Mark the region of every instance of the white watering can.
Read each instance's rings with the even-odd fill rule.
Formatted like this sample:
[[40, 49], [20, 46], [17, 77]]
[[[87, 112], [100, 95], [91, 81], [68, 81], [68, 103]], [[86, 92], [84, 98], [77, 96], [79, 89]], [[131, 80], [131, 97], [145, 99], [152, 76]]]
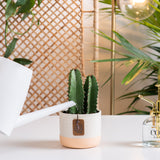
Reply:
[[65, 110], [75, 105], [76, 104], [72, 101], [68, 102], [54, 106], [50, 107], [37, 111], [20, 116], [21, 111], [27, 95], [32, 76], [32, 70], [17, 63], [6, 58], [2, 57], [0, 57], [0, 132], [4, 134], [9, 136], [14, 128], [23, 125], [32, 121], [60, 111]]

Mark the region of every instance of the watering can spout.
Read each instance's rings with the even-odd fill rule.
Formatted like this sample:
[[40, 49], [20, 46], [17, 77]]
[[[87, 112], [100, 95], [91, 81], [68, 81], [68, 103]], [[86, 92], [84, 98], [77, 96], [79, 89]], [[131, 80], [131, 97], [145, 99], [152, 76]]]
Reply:
[[[5, 135], [10, 136], [14, 128], [19, 127], [26, 124], [44, 117], [55, 113], [61, 111], [65, 110], [71, 107], [76, 105], [75, 102], [71, 101], [70, 101], [68, 102], [67, 102], [50, 107], [40, 110], [30, 113], [25, 114], [21, 116], [18, 115], [18, 111], [16, 114], [11, 113], [9, 117], [4, 114], [0, 117], [0, 133], [4, 134]], [[10, 113], [9, 111], [8, 113]]]
[[21, 116], [20, 115], [17, 121], [16, 120], [15, 128], [18, 127], [19, 127], [26, 124], [31, 122], [35, 120], [37, 120], [44, 117], [55, 113], [60, 111], [65, 110], [75, 105], [75, 102], [71, 101], [67, 102], [60, 104], [50, 107], [40, 110], [35, 111], [30, 113], [25, 114]]

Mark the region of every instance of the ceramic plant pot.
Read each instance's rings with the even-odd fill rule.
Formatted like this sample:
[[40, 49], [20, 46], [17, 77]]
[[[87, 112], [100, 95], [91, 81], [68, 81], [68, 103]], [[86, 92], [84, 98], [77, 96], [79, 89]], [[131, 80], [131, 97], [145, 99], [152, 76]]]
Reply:
[[60, 141], [63, 146], [71, 148], [89, 148], [97, 146], [100, 142], [101, 136], [101, 111], [99, 111], [99, 112], [91, 114], [70, 114], [61, 112], [60, 115]]

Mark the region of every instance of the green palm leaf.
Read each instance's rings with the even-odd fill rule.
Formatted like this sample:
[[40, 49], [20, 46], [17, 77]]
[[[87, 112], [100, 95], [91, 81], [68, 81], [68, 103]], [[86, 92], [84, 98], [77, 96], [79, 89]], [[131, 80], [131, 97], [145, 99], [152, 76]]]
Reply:
[[132, 53], [136, 56], [141, 59], [146, 59], [152, 62], [154, 61], [150, 58], [150, 57], [140, 50], [133, 46], [130, 42], [117, 32], [114, 31], [114, 32], [116, 36], [121, 42], [122, 46], [126, 49], [131, 53]]
[[130, 71], [124, 78], [122, 81], [122, 84], [127, 84], [132, 81], [135, 77], [137, 77], [139, 73], [143, 70], [146, 65], [147, 64], [143, 63], [141, 64], [139, 61]]
[[107, 62], [118, 61], [116, 62], [124, 61], [128, 61], [133, 59], [131, 58], [119, 58], [115, 59], [108, 59], [98, 60], [94, 60], [90, 62]]
[[[151, 5], [156, 11], [148, 18], [144, 20], [140, 21], [135, 20], [125, 17], [125, 18], [130, 20], [134, 23], [137, 23], [146, 27], [147, 27], [148, 31], [147, 32], [150, 37], [150, 43], [145, 46], [141, 48], [148, 48], [152, 50], [152, 51], [147, 52], [137, 48], [131, 44], [128, 40], [118, 33], [114, 32], [116, 36], [119, 40], [114, 41], [114, 40], [100, 31], [98, 35], [115, 43], [122, 47], [127, 51], [129, 51], [129, 55], [131, 55], [132, 56], [128, 56], [128, 52], [125, 56], [125, 54], [119, 54], [116, 50], [115, 52], [120, 55], [124, 56], [126, 58], [131, 58], [130, 60], [126, 61], [124, 61], [126, 65], [131, 65], [134, 61], [135, 65], [133, 67], [124, 78], [122, 82], [123, 84], [127, 84], [133, 80], [138, 74], [145, 70], [144, 78], [142, 78], [142, 82], [147, 79], [151, 79], [152, 83], [140, 89], [133, 92], [126, 93], [126, 94], [119, 97], [119, 99], [132, 98], [134, 98], [131, 102], [128, 107], [129, 110], [120, 114], [149, 114], [149, 112], [141, 110], [138, 110], [134, 108], [135, 103], [139, 100], [138, 95], [141, 94], [145, 96], [157, 95], [157, 87], [156, 89], [155, 85], [157, 82], [157, 72], [160, 68], [160, 63], [155, 59], [160, 58], [159, 52], [160, 54], [160, 46], [159, 48], [160, 38], [160, 1], [158, 0], [154, 0], [152, 1], [156, 2], [159, 6], [157, 7]], [[102, 3], [106, 3], [108, 5], [105, 9], [104, 7], [103, 10], [109, 13], [111, 12], [111, 5], [111, 1], [109, 0], [101, 0]], [[106, 61], [106, 62], [113, 61], [112, 59], [108, 59], [108, 60], [103, 60]], [[146, 106], [147, 109], [152, 109], [152, 107], [150, 106]], [[116, 12], [116, 14], [121, 14], [120, 12]], [[121, 61], [116, 59], [115, 61], [119, 61]], [[101, 59], [100, 62], [104, 62]], [[105, 48], [100, 48], [103, 49]]]

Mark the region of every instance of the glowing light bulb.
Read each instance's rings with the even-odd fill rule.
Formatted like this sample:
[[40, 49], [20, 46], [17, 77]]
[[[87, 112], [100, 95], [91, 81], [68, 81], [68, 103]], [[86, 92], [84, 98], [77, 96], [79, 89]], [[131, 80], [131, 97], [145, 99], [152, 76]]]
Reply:
[[146, 1], [144, 0], [132, 0], [133, 5], [135, 3], [144, 3]]
[[155, 10], [151, 5], [155, 6], [156, 7], [157, 7], [157, 3], [152, 0], [119, 0], [118, 2], [121, 12], [126, 16], [130, 18], [138, 20], [142, 20], [147, 18], [151, 16], [155, 11]]

